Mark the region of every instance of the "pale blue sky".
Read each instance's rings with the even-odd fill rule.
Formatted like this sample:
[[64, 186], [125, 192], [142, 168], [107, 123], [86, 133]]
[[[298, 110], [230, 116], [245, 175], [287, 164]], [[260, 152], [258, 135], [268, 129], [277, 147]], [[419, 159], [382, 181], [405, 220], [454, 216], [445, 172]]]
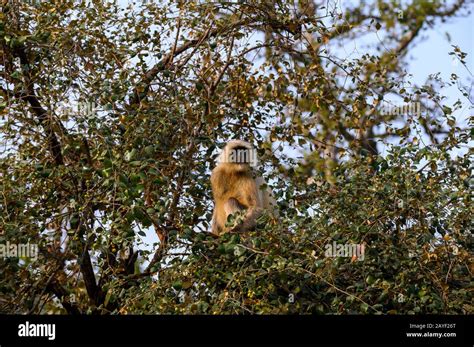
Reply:
[[[468, 17], [463, 17], [450, 19], [447, 23], [441, 24], [440, 26], [423, 33], [424, 41], [419, 38], [414, 42], [414, 46], [409, 55], [412, 59], [410, 60], [409, 71], [413, 76], [413, 81], [418, 84], [425, 82], [429, 75], [436, 72], [441, 72], [441, 76], [445, 81], [449, 81], [449, 77], [451, 73], [456, 73], [460, 78], [463, 84], [473, 86], [474, 79], [471, 73], [474, 73], [474, 62], [473, 58], [474, 52], [474, 15], [472, 14]], [[460, 47], [462, 51], [468, 53], [466, 60], [469, 71], [460, 63], [454, 64], [452, 57], [449, 53], [454, 49], [450, 45], [456, 45]], [[448, 97], [452, 103], [460, 96], [463, 103], [467, 107], [469, 103], [461, 96], [455, 87], [449, 89]], [[463, 113], [458, 115], [458, 120], [460, 121], [470, 114], [472, 114], [472, 110], [464, 109]], [[451, 37], [451, 43], [449, 43], [446, 37], [446, 31]], [[474, 101], [474, 89], [471, 92], [471, 101]]]

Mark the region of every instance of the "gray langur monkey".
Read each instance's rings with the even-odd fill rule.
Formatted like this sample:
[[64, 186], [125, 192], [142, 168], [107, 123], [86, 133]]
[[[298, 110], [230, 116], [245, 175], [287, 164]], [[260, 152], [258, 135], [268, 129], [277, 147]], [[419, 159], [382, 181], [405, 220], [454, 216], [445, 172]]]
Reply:
[[[211, 184], [214, 201], [214, 208], [212, 224], [212, 233], [219, 235], [229, 231], [240, 232], [251, 230], [255, 227], [257, 219], [264, 210], [268, 210], [272, 215], [277, 216], [276, 208], [276, 203], [267, 187], [262, 187], [265, 183], [262, 177], [258, 176], [256, 170], [251, 169], [258, 165], [256, 151], [250, 143], [239, 140], [231, 140], [226, 145], [221, 152], [217, 159], [217, 165], [213, 170], [211, 176]], [[226, 227], [226, 223], [230, 215], [239, 211], [246, 211], [242, 221], [238, 224], [231, 227]]]

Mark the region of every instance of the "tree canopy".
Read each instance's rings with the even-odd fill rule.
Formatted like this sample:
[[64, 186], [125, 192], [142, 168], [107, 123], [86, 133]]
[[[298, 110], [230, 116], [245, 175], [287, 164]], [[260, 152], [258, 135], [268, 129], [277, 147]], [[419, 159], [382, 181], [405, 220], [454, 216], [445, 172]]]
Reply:
[[[456, 17], [471, 13], [465, 0], [360, 1], [342, 8], [332, 1], [141, 1], [133, 2], [69, 0], [41, 1], [1, 0], [0, 19], [0, 244], [30, 244], [39, 247], [38, 257], [0, 257], [0, 313], [125, 313], [222, 314], [271, 313], [370, 314], [473, 313], [472, 164], [473, 118], [465, 115], [473, 100], [468, 88], [455, 72], [444, 82], [435, 67], [429, 80], [419, 86], [407, 72], [408, 54], [422, 34]], [[262, 215], [255, 231], [213, 238], [209, 233], [213, 205], [209, 179], [217, 151], [230, 139], [246, 139], [258, 148], [262, 173], [279, 204], [279, 220]], [[325, 248], [333, 243], [365, 245], [364, 259], [325, 256]], [[467, 53], [453, 44], [452, 57], [465, 67]], [[459, 88], [459, 98], [450, 104], [442, 92], [452, 86]], [[362, 43], [358, 53], [348, 57], [343, 47], [353, 41]], [[142, 243], [154, 233], [158, 240], [149, 250]], [[464, 120], [455, 117], [464, 110]]]

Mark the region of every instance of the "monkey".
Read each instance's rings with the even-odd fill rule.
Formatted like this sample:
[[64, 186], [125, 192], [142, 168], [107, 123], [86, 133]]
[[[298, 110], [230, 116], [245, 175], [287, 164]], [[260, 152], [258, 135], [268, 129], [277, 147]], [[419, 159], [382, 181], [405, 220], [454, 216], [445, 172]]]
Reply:
[[[211, 185], [214, 202], [214, 207], [211, 230], [213, 234], [218, 236], [229, 231], [236, 232], [243, 232], [253, 230], [256, 225], [256, 219], [266, 210], [277, 217], [277, 213], [275, 209], [276, 203], [272, 195], [268, 189], [262, 187], [265, 183], [262, 177], [256, 174], [252, 168], [257, 166], [258, 162], [257, 158], [256, 151], [251, 144], [245, 141], [237, 140], [231, 140], [226, 145], [221, 152], [217, 159], [217, 166], [212, 170], [211, 177]], [[226, 227], [228, 216], [239, 211], [245, 211], [242, 222], [232, 227]]]

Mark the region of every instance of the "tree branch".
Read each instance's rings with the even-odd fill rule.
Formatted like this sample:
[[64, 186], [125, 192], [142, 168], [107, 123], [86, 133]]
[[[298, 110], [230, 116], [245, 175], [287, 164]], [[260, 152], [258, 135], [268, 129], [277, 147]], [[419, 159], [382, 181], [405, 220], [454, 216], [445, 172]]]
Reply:
[[69, 301], [69, 297], [68, 293], [60, 284], [55, 281], [53, 281], [47, 285], [47, 289], [55, 295], [60, 301], [62, 305], [67, 312], [72, 315], [77, 315], [81, 314], [81, 312], [77, 306]]

